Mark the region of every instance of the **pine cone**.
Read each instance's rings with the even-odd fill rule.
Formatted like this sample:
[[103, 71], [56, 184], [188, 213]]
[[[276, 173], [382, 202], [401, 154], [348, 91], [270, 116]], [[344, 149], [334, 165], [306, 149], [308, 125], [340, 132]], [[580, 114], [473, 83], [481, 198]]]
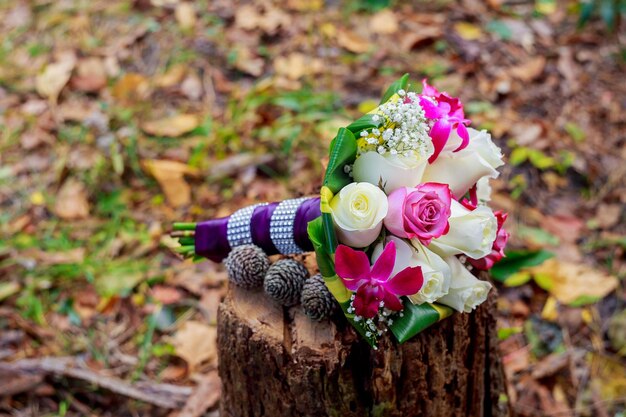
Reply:
[[262, 249], [254, 245], [250, 245], [235, 246], [224, 261], [225, 266], [228, 273], [229, 280], [234, 284], [240, 287], [250, 289], [261, 287], [263, 284], [264, 277], [270, 265], [269, 260], [267, 256]]
[[271, 265], [264, 279], [264, 290], [272, 299], [285, 306], [292, 306], [298, 304], [305, 281], [309, 275], [308, 271], [304, 265], [292, 259], [282, 259]]
[[302, 306], [305, 313], [310, 319], [320, 321], [329, 317], [330, 317], [337, 305], [334, 297], [330, 292], [325, 284], [321, 274], [317, 274], [306, 281], [302, 290], [301, 301]]

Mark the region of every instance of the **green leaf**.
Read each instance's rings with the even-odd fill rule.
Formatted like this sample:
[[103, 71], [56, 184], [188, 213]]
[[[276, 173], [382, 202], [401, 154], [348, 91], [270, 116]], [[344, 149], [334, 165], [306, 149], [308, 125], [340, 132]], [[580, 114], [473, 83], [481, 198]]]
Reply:
[[330, 255], [330, 252], [326, 245], [326, 237], [322, 217], [320, 216], [308, 223], [307, 229], [309, 237], [313, 245], [316, 255], [316, 260], [322, 276], [332, 276], [335, 274], [334, 267], [334, 263]]
[[600, 15], [607, 26], [611, 32], [615, 27], [616, 18], [617, 12], [617, 7], [614, 3], [614, 0], [601, 0], [600, 7]]
[[497, 34], [502, 40], [509, 40], [513, 38], [513, 34], [509, 26], [504, 22], [500, 20], [491, 20], [487, 25], [487, 29], [489, 32]]
[[349, 183], [353, 182], [352, 178], [344, 171], [344, 167], [349, 164], [353, 163], [356, 158], [357, 144], [354, 134], [349, 130], [344, 128], [340, 128], [337, 135], [331, 143], [329, 162], [324, 179], [324, 185], [328, 187], [333, 193], [336, 193]]
[[586, 138], [586, 133], [576, 124], [572, 122], [567, 122], [564, 127], [565, 130], [575, 142], [579, 143], [584, 141]]
[[580, 9], [579, 19], [577, 25], [579, 29], [585, 26], [590, 19], [592, 15], [595, 8], [594, 1], [583, 2]]
[[511, 153], [509, 159], [510, 164], [514, 166], [518, 166], [524, 162], [528, 159], [528, 148], [524, 147], [516, 147]]
[[542, 152], [538, 150], [534, 149], [528, 149], [528, 157], [533, 166], [541, 170], [545, 170], [551, 168], [555, 166], [556, 162], [552, 157], [546, 155]]
[[555, 256], [554, 254], [545, 250], [534, 251], [526, 250], [522, 250], [518, 251], [506, 251], [506, 257], [500, 261], [490, 270], [492, 277], [498, 281], [503, 282], [510, 276], [524, 268], [536, 266]]
[[[399, 343], [403, 343], [433, 324], [452, 314], [452, 309], [446, 306], [438, 305], [438, 309], [427, 303], [419, 305], [415, 305], [407, 298], [403, 296], [403, 302], [404, 308], [402, 317], [397, 317], [394, 321], [390, 328]], [[445, 314], [442, 316], [438, 310], [439, 309], [443, 310]]]
[[530, 281], [532, 277], [531, 273], [527, 271], [518, 271], [509, 276], [504, 282], [505, 287], [517, 287], [525, 284]]
[[402, 76], [402, 77], [391, 84], [384, 94], [379, 104], [383, 104], [386, 102], [395, 94], [401, 89], [407, 90], [409, 74], [407, 73]]
[[523, 239], [528, 240], [537, 245], [544, 245], [555, 246], [559, 245], [560, 241], [558, 237], [550, 233], [543, 229], [521, 225], [519, 225], [517, 232], [517, 236]]
[[517, 334], [521, 333], [524, 329], [521, 327], [510, 327], [508, 328], [501, 328], [497, 330], [497, 336], [499, 340], [505, 340], [514, 335]]
[[352, 132], [356, 137], [361, 131], [378, 127], [382, 122], [382, 118], [377, 122], [373, 122], [373, 114], [365, 114], [354, 122], [347, 126], [347, 129]]

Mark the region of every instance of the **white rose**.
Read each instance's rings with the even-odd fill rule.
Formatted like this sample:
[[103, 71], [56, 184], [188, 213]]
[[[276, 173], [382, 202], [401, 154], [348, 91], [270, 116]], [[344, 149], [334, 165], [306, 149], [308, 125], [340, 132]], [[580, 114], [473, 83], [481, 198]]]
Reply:
[[490, 177], [483, 177], [476, 182], [477, 187], [477, 198], [479, 202], [485, 203], [491, 201], [491, 195], [492, 189], [490, 185]]
[[[496, 236], [497, 230], [497, 221], [495, 216], [490, 208], [486, 206], [479, 206], [472, 212], [456, 201], [452, 199], [451, 206], [451, 215], [449, 219], [449, 232], [441, 237], [432, 240], [428, 247], [430, 249], [443, 257], [447, 257], [453, 255], [464, 254], [473, 259], [479, 259], [489, 254]], [[413, 244], [417, 245], [419, 241], [414, 241]]]
[[362, 154], [356, 159], [353, 168], [353, 177], [355, 181], [362, 182], [366, 182], [377, 186], [382, 184], [387, 194], [401, 187], [414, 187], [421, 183], [423, 174], [426, 167], [428, 158], [432, 155], [433, 149], [422, 156], [414, 151], [412, 156], [393, 155], [388, 152], [382, 155], [374, 151], [369, 151]]
[[468, 271], [465, 267], [456, 257], [452, 256], [445, 259], [451, 270], [452, 278], [448, 294], [440, 298], [437, 302], [448, 306], [460, 312], [464, 312], [469, 313], [485, 301], [492, 286], [489, 282], [477, 279], [472, 273]]
[[492, 142], [490, 134], [486, 130], [478, 131], [469, 127], [469, 144], [464, 150], [453, 152], [461, 143], [461, 139], [456, 132], [452, 132], [446, 145], [436, 160], [425, 168], [422, 182], [434, 182], [448, 184], [454, 196], [459, 199], [475, 184], [483, 177], [497, 178], [499, 174], [496, 169], [504, 164], [501, 150]]
[[[409, 244], [404, 240], [394, 236], [388, 236], [385, 242], [393, 241], [396, 246], [396, 257], [392, 277], [407, 267], [421, 266], [424, 279], [424, 284], [418, 293], [408, 297], [414, 304], [421, 304], [426, 302], [433, 303], [439, 298], [447, 294], [451, 279], [451, 272], [449, 267], [443, 259], [423, 246], [418, 250]], [[375, 262], [380, 256], [383, 250], [383, 244], [379, 243], [374, 249], [372, 255], [372, 262]]]
[[362, 182], [347, 184], [338, 194], [334, 196], [330, 203], [331, 213], [336, 229], [339, 241], [349, 246], [359, 248], [367, 246], [377, 239], [382, 227], [382, 222], [388, 211], [388, 204], [386, 195], [381, 189], [371, 184]]

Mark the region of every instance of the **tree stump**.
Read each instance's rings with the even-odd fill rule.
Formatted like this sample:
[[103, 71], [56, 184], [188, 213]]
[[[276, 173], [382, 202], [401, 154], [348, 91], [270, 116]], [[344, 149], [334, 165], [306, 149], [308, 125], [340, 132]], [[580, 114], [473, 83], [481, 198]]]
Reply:
[[497, 347], [495, 316], [495, 294], [472, 314], [457, 314], [431, 327], [407, 342], [399, 345], [390, 337], [382, 340], [379, 350], [375, 351], [359, 338], [343, 317], [335, 317], [332, 321], [314, 322], [306, 317], [299, 306], [287, 309], [274, 304], [261, 292], [252, 292], [231, 286], [219, 310], [218, 323], [219, 370], [222, 381], [221, 417], [370, 416], [408, 417], [413, 416], [453, 417], [510, 416], [510, 410], [507, 402], [500, 399], [505, 392], [505, 383]]

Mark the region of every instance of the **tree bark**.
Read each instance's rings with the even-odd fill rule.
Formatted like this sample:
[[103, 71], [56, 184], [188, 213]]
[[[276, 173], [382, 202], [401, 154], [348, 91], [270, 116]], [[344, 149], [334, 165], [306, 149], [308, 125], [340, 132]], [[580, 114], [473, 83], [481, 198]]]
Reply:
[[495, 294], [472, 314], [456, 314], [435, 325], [403, 344], [398, 344], [390, 338], [382, 339], [379, 351], [372, 350], [341, 317], [319, 323], [309, 320], [298, 307], [284, 309], [274, 304], [261, 292], [252, 292], [232, 287], [220, 307], [218, 321], [219, 371], [222, 380], [221, 417], [227, 417], [384, 416], [394, 417], [427, 416], [439, 417], [466, 416], [477, 417], [510, 416], [508, 402], [501, 400], [501, 395], [506, 393], [502, 366], [497, 350], [495, 315]]

